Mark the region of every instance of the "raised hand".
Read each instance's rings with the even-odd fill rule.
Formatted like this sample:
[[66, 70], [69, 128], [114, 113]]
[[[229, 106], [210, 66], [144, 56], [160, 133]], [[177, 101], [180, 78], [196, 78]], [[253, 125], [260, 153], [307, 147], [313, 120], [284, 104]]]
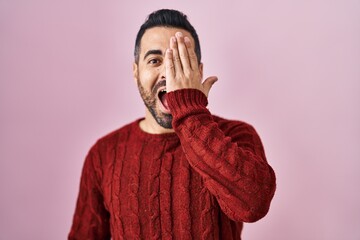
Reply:
[[170, 48], [166, 52], [165, 60], [166, 76], [166, 84], [167, 92], [175, 91], [175, 90], [187, 88], [197, 89], [203, 92], [207, 97], [212, 86], [217, 80], [218, 78], [215, 76], [208, 77], [205, 81], [202, 81], [202, 64], [198, 62], [194, 47], [188, 37], [184, 37], [181, 32], [177, 32], [174, 36], [170, 38]]

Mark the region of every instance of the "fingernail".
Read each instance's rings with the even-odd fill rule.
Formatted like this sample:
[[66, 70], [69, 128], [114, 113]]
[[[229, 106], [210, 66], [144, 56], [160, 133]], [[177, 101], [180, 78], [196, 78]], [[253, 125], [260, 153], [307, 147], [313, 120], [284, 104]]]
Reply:
[[183, 36], [182, 32], [177, 32], [176, 35], [178, 37], [183, 37]]
[[176, 43], [176, 38], [175, 37], [171, 37], [171, 41], [174, 43]]

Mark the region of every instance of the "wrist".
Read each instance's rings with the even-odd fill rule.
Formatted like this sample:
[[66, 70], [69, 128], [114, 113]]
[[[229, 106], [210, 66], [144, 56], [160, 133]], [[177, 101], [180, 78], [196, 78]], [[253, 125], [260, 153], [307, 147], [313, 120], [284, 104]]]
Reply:
[[201, 112], [208, 112], [206, 107], [208, 103], [206, 95], [201, 91], [197, 89], [192, 89], [181, 89], [170, 92], [167, 94], [167, 98], [170, 110], [173, 118], [183, 117], [185, 115], [191, 114], [195, 114]]

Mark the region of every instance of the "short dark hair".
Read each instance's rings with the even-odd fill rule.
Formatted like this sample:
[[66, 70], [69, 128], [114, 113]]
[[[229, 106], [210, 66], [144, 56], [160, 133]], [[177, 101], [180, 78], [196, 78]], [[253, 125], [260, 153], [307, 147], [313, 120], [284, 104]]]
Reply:
[[139, 60], [140, 50], [140, 45], [142, 37], [147, 29], [155, 27], [171, 27], [183, 29], [189, 32], [193, 38], [195, 43], [195, 51], [199, 64], [201, 61], [201, 52], [199, 39], [197, 33], [195, 29], [188, 20], [186, 15], [179, 11], [170, 9], [162, 9], [153, 12], [148, 16], [146, 20], [142, 25], [139, 30], [136, 37], [134, 53], [135, 61], [137, 64]]

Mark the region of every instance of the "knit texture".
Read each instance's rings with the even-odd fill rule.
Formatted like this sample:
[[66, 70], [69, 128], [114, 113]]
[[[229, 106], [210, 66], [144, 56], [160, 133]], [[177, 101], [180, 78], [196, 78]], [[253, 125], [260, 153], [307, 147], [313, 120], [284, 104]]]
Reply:
[[147, 134], [140, 129], [138, 120], [115, 131], [100, 139], [90, 150], [83, 167], [79, 194], [71, 230], [68, 239], [154, 239], [240, 239], [243, 222], [254, 222], [267, 215], [275, 190], [275, 174], [267, 162], [261, 141], [254, 128], [245, 122], [226, 120], [210, 114], [207, 108], [207, 98], [202, 92], [192, 89], [183, 89], [168, 93], [168, 101], [173, 117], [173, 126], [176, 133], [162, 134]]

